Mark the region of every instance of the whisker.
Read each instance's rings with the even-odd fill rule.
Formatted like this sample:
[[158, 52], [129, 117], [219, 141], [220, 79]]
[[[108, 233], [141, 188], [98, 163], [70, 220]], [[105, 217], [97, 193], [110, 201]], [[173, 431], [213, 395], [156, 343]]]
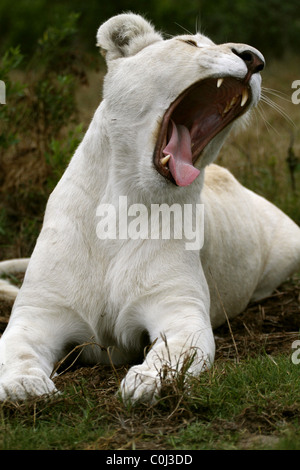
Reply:
[[[197, 15], [196, 20], [195, 28], [196, 30], [195, 34], [200, 34], [201, 30], [201, 20], [199, 19], [199, 15]], [[200, 28], [199, 25], [199, 20], [200, 22]]]
[[270, 89], [262, 87], [262, 93], [271, 94], [269, 95], [275, 96], [278, 98], [288, 102], [292, 102], [291, 101], [290, 97], [286, 93], [280, 92], [277, 90]]
[[268, 120], [266, 118], [264, 114], [264, 112], [260, 103], [259, 103], [256, 109], [260, 115], [264, 123], [269, 134], [272, 132], [270, 132], [271, 130], [274, 132], [279, 136], [280, 136], [280, 134], [274, 126], [272, 126]]
[[163, 36], [171, 38], [172, 38], [176, 35], [173, 35], [165, 32], [164, 31]]
[[181, 28], [182, 29], [190, 35], [193, 35], [193, 33], [181, 25], [175, 22], [174, 24]]
[[261, 116], [264, 120], [266, 127], [269, 133], [271, 134], [271, 130], [277, 134], [278, 136], [283, 135], [269, 122], [264, 113], [264, 110], [261, 104], [260, 107], [258, 108], [258, 112], [259, 110]]
[[268, 97], [263, 95], [261, 97], [261, 101], [269, 106], [277, 112], [288, 122], [294, 127], [296, 127], [296, 125], [292, 119], [290, 117], [284, 110], [281, 106]]
[[261, 89], [265, 92], [273, 95], [279, 97], [277, 98], [286, 99], [288, 101], [290, 101], [290, 99], [288, 99], [289, 95], [285, 93], [280, 91], [280, 90], [270, 88], [262, 86]]
[[265, 95], [264, 94], [263, 92], [261, 96], [265, 101], [265, 102], [269, 103], [272, 106], [277, 106], [278, 108], [283, 110], [283, 107], [277, 103], [269, 97]]

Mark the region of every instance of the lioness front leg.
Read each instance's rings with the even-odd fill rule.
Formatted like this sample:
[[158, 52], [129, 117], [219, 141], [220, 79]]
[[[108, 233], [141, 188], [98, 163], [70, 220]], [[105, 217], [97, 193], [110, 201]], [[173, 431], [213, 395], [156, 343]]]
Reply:
[[205, 369], [209, 368], [213, 361], [215, 350], [215, 345], [212, 330], [208, 316], [200, 311], [185, 307], [181, 315], [172, 315], [171, 310], [169, 317], [164, 315], [164, 323], [157, 317], [157, 324], [148, 329], [150, 340], [154, 343], [142, 364], [131, 367], [121, 383], [121, 394], [124, 401], [133, 403], [138, 402], [155, 402], [160, 394], [163, 380], [167, 379], [176, 380], [177, 374], [185, 373], [186, 377], [190, 375], [196, 376]]
[[62, 358], [64, 347], [74, 331], [73, 326], [77, 324], [75, 319], [70, 317], [71, 313], [64, 313], [52, 312], [47, 309], [32, 307], [20, 307], [15, 310], [5, 331], [0, 340], [0, 401], [8, 400], [13, 401], [23, 400], [29, 397], [47, 395], [57, 392], [54, 382], [50, 378], [55, 362]]

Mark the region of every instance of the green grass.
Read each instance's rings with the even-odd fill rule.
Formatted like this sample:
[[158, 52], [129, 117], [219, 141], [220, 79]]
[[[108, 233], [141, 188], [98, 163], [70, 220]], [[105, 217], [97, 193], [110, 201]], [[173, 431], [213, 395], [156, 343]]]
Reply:
[[[173, 446], [179, 449], [239, 449], [244, 447], [246, 438], [251, 448], [251, 438], [256, 446], [266, 448], [264, 441], [269, 441], [268, 447], [274, 448], [283, 447], [300, 448], [300, 430], [299, 421], [300, 401], [299, 397], [300, 383], [299, 368], [291, 363], [290, 358], [282, 356], [272, 358], [267, 355], [244, 361], [240, 364], [233, 364], [219, 365], [214, 369], [206, 389], [208, 410], [206, 424], [198, 419], [172, 439]], [[259, 445], [259, 436], [267, 436], [274, 439], [262, 439]]]
[[2, 406], [1, 410], [0, 449], [37, 450], [49, 449], [51, 450], [83, 448], [89, 441], [94, 441], [105, 432], [105, 427], [102, 427], [101, 421], [103, 418], [99, 405], [91, 394], [85, 397], [81, 394], [79, 389], [73, 389], [70, 386], [63, 396], [46, 401], [40, 399], [19, 405], [12, 405]]
[[[300, 383], [299, 366], [293, 364], [289, 356], [272, 357], [264, 355], [259, 357], [244, 359], [240, 363], [217, 361], [211, 370], [191, 382], [188, 393], [177, 395], [168, 394], [155, 406], [140, 405], [136, 407], [124, 407], [117, 396], [118, 381], [108, 368], [83, 368], [59, 378], [60, 387], [65, 387], [63, 394], [48, 401], [40, 399], [17, 405], [5, 404], [1, 406], [0, 423], [0, 449], [24, 449], [28, 450], [47, 449], [54, 450], [83, 449], [168, 449], [172, 450], [265, 448], [288, 449], [300, 449]], [[124, 374], [123, 368], [119, 373]]]

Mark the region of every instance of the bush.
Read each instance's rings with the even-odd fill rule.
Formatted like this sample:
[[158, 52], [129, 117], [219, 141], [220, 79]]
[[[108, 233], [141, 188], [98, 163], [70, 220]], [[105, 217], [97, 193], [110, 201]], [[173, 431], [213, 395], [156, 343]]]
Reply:
[[[82, 68], [83, 58], [71, 51], [71, 43], [75, 34], [78, 15], [71, 13], [59, 27], [49, 27], [38, 41], [36, 51], [26, 64], [19, 47], [9, 49], [4, 55], [0, 63], [0, 76], [6, 83], [6, 105], [0, 106], [0, 118], [2, 125], [0, 133], [0, 164], [1, 168], [0, 179], [1, 192], [0, 219], [0, 243], [2, 247], [15, 244], [15, 256], [26, 256], [30, 254], [41, 226], [45, 205], [50, 193], [63, 172], [82, 136], [82, 126], [78, 125], [77, 108], [75, 98], [75, 90], [78, 83], [86, 83], [86, 75]], [[23, 66], [22, 73], [17, 69]]]
[[101, 2], [97, 0], [64, 2], [56, 0], [18, 0], [18, 5], [8, 0], [2, 0], [0, 6], [0, 48], [22, 43], [22, 50], [28, 53], [34, 50], [37, 39], [50, 24], [55, 24], [59, 27], [63, 18], [67, 17], [71, 10], [81, 14], [81, 21], [77, 44], [95, 53], [95, 33], [100, 24], [111, 16], [129, 10], [146, 15], [157, 27], [170, 34], [179, 34], [181, 30], [180, 25], [194, 34], [197, 24], [209, 36], [217, 42], [239, 42], [248, 43], [261, 49], [265, 55], [277, 56], [289, 49], [298, 52], [300, 45], [300, 5], [298, 0], [290, 0], [286, 3], [279, 0], [237, 0], [233, 3], [226, 0], [218, 0], [214, 2], [207, 0], [144, 0], [116, 0], [112, 2]]

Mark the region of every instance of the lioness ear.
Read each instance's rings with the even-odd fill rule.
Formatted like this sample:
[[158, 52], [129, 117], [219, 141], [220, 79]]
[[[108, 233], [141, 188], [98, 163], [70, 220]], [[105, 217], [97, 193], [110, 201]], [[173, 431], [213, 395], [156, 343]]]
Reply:
[[135, 54], [145, 47], [153, 43], [163, 39], [161, 35], [155, 31], [152, 25], [139, 15], [129, 13], [127, 14], [121, 14], [111, 18], [102, 25], [100, 27], [97, 33], [97, 43], [106, 59], [108, 61], [122, 57], [130, 56]]

